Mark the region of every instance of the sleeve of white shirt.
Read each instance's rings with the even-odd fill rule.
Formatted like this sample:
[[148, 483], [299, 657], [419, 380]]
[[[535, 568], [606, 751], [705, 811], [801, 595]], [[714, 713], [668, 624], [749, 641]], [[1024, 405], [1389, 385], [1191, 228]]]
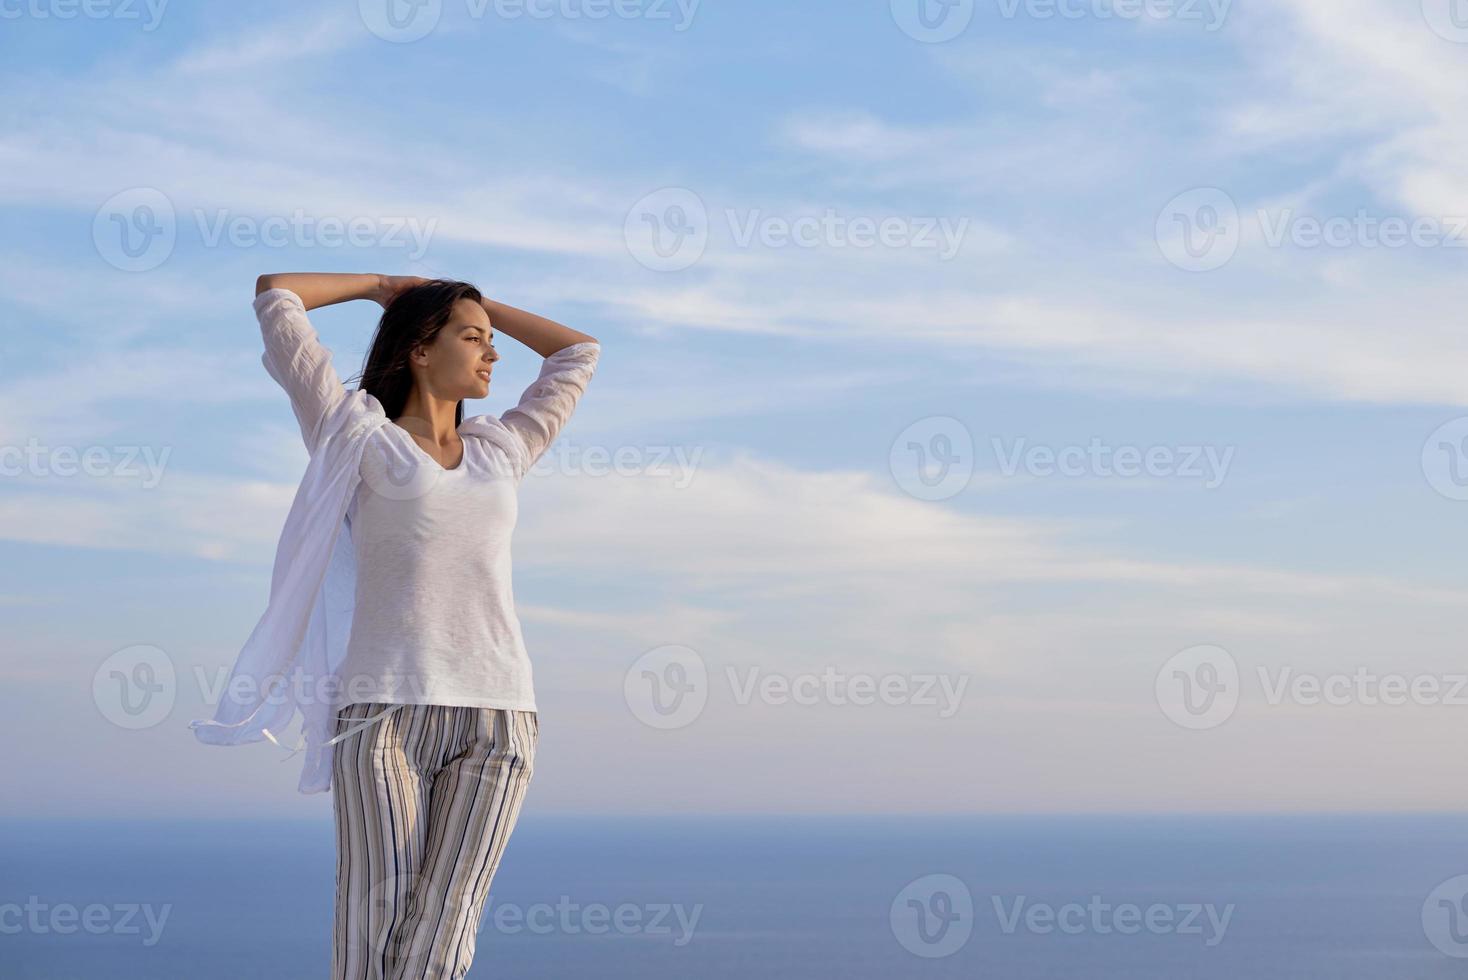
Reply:
[[321, 344], [300, 297], [292, 290], [273, 287], [258, 294], [253, 303], [264, 341], [263, 363], [268, 373], [288, 394], [308, 451], [315, 452], [316, 434], [323, 418], [347, 395], [333, 365], [331, 352]]
[[520, 438], [526, 450], [525, 472], [542, 456], [570, 417], [593, 375], [599, 359], [600, 345], [596, 342], [580, 342], [568, 346], [544, 359], [538, 377], [523, 393], [517, 405], [500, 415], [500, 421]]

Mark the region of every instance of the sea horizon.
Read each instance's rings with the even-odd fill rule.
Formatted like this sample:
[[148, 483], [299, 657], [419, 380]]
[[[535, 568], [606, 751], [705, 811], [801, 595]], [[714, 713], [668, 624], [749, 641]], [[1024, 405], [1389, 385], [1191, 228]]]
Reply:
[[[485, 905], [471, 977], [947, 977], [1237, 977], [1428, 978], [1456, 976], [1468, 944], [1450, 905], [1465, 908], [1453, 880], [1468, 873], [1468, 814], [1040, 815], [608, 815], [530, 812], [516, 828]], [[58, 819], [0, 817], [8, 844], [1, 859], [7, 910], [30, 903], [39, 913], [9, 912], [30, 927], [4, 933], [6, 976], [24, 980], [99, 977], [160, 980], [208, 973], [242, 979], [328, 976], [334, 869], [332, 822], [324, 818]], [[56, 929], [56, 909], [75, 908], [78, 923], [89, 905], [99, 931]]]

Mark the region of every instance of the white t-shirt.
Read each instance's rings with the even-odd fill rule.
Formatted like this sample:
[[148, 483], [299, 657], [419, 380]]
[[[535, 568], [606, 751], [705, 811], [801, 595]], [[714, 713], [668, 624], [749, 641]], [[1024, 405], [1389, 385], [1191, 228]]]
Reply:
[[[341, 703], [436, 704], [535, 711], [532, 669], [514, 607], [511, 584], [511, 542], [518, 511], [519, 470], [499, 446], [486, 440], [466, 437], [462, 461], [446, 470], [401, 427], [389, 422], [370, 436], [363, 452], [360, 483], [347, 512], [357, 565], [355, 605], [347, 651], [338, 673], [344, 695]], [[571, 414], [593, 372], [599, 352], [597, 344], [581, 342], [547, 357], [539, 377], [500, 419], [525, 440], [534, 459], [539, 457]]]

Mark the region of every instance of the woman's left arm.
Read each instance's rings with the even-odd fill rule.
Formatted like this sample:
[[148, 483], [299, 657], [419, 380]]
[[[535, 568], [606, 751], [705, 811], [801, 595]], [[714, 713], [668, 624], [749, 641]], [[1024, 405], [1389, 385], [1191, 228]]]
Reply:
[[485, 297], [481, 302], [490, 320], [492, 329], [501, 332], [533, 349], [543, 357], [548, 357], [565, 348], [577, 343], [599, 343], [596, 338], [544, 317]]

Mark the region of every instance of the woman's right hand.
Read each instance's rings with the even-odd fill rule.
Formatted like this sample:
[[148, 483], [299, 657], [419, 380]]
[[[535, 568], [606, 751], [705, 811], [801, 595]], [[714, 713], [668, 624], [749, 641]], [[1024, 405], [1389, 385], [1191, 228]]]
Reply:
[[373, 298], [385, 309], [399, 293], [406, 289], [427, 283], [431, 280], [416, 276], [392, 276], [378, 275], [379, 283], [377, 291]]

